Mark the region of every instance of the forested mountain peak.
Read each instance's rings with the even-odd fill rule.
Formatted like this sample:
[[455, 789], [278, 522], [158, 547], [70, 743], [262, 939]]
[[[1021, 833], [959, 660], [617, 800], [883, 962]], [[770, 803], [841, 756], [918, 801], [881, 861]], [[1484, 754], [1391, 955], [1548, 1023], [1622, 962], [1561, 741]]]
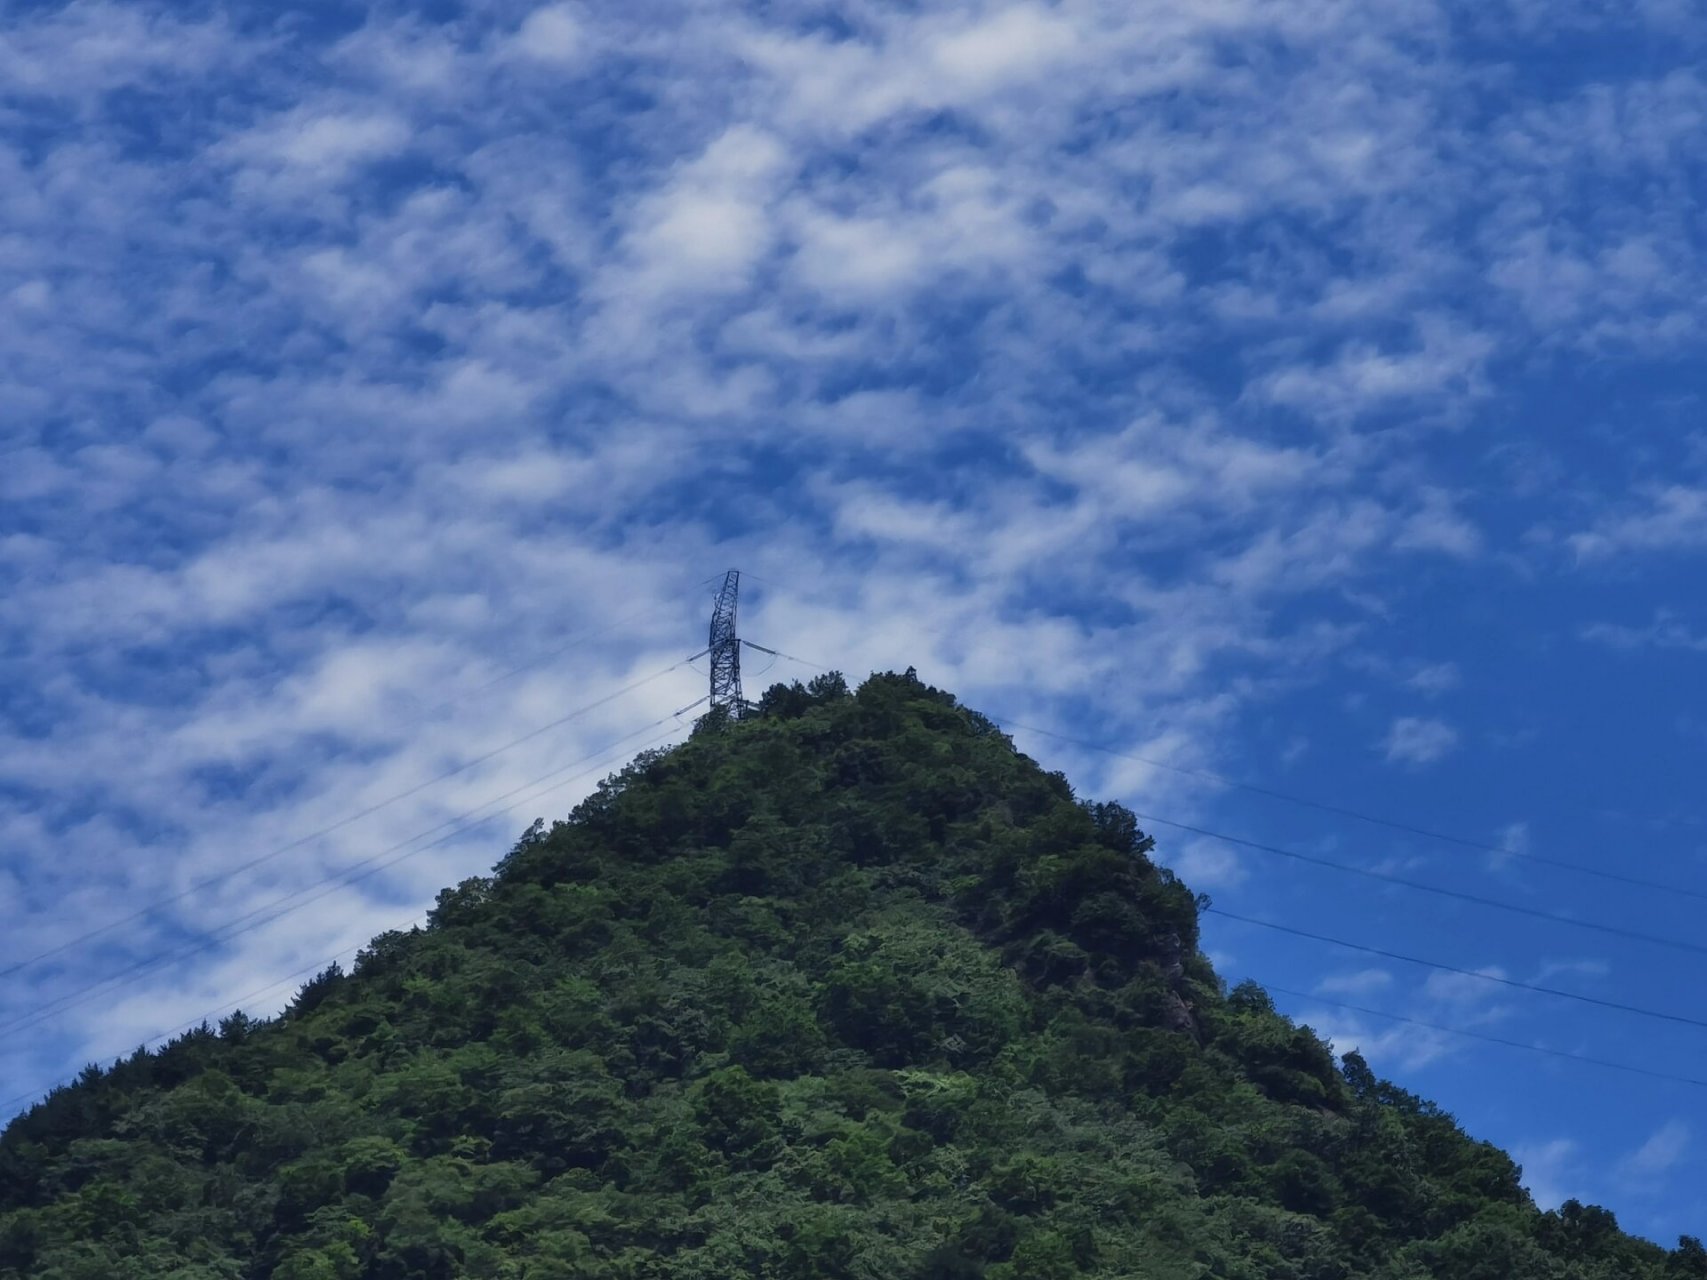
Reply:
[[1081, 1277], [1524, 1280], [1707, 1277], [1707, 1252], [1690, 1239], [1673, 1252], [1623, 1234], [1603, 1209], [1536, 1210], [1507, 1156], [1284, 1018], [1252, 984], [1228, 991], [1198, 949], [1198, 899], [1150, 856], [1151, 842], [1121, 805], [1082, 802], [986, 720], [908, 674], [874, 676], [853, 693], [837, 675], [770, 690], [746, 719], [707, 718], [681, 747], [641, 755], [557, 824], [534, 824], [493, 872], [443, 892], [427, 928], [378, 936], [350, 967], [311, 980], [278, 1019], [231, 1018], [82, 1077], [14, 1121], [0, 1140], [0, 1277], [327, 1280], [724, 1280], [728, 1277], [1043, 1280]]

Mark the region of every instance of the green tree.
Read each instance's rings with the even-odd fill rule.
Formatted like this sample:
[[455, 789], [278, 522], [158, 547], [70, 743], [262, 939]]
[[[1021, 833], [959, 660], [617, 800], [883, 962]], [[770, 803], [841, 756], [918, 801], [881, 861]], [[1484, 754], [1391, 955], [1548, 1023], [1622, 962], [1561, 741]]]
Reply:
[[838, 676], [769, 690], [753, 715], [705, 722], [682, 747], [639, 755], [563, 820], [530, 826], [495, 869], [443, 893], [427, 927], [379, 936], [346, 972], [326, 969], [274, 1020], [233, 1017], [85, 1072], [11, 1122], [0, 1137], [0, 1280], [723, 1280], [730, 1276], [920, 1280], [1221, 1277], [1235, 1280], [1707, 1280], [1707, 1250], [1688, 1236], [1671, 1252], [1626, 1234], [1608, 1211], [1576, 1204], [1538, 1213], [1508, 1155], [1468, 1136], [1454, 1118], [1281, 1016], [1260, 986], [1225, 988], [1198, 947], [1198, 898], [1161, 866], [1130, 810], [1077, 799], [1064, 776], [1042, 772], [992, 724], [910, 673], [874, 676], [852, 692]]

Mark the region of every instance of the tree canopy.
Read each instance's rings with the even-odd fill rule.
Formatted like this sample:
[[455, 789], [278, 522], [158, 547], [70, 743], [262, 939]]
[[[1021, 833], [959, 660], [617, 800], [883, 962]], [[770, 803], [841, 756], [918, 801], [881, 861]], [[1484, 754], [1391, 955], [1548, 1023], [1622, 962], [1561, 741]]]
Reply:
[[747, 719], [708, 721], [680, 748], [641, 755], [557, 824], [531, 827], [493, 872], [442, 892], [427, 928], [378, 936], [346, 972], [327, 969], [271, 1021], [237, 1015], [83, 1076], [12, 1122], [0, 1139], [0, 1277], [211, 1280], [728, 1280], [1068, 1280], [1075, 1277], [1258, 1280], [1600, 1280], [1707, 1276], [1707, 1249], [1687, 1238], [1673, 1252], [1624, 1234], [1603, 1208], [1536, 1210], [1509, 1156], [1464, 1134], [1454, 1120], [1278, 1014], [1260, 987], [1226, 989], [1198, 948], [1198, 900], [1150, 856], [1151, 842], [1121, 805], [1082, 802], [987, 721], [909, 674], [876, 676], [852, 693], [839, 676], [770, 689]]

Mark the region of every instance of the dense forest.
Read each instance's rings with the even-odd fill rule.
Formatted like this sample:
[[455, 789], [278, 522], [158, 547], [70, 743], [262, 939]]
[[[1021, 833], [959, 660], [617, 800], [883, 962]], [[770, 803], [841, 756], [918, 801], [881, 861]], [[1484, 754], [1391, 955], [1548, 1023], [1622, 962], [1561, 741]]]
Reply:
[[1258, 986], [1226, 988], [1198, 950], [1198, 899], [1149, 855], [1152, 843], [1122, 806], [1081, 801], [988, 722], [909, 674], [875, 676], [853, 693], [838, 676], [773, 689], [739, 722], [710, 716], [681, 747], [640, 756], [559, 823], [533, 826], [494, 871], [441, 894], [428, 928], [377, 937], [350, 967], [315, 977], [276, 1020], [235, 1016], [81, 1077], [11, 1123], [0, 1140], [0, 1276], [63, 1280], [427, 1280], [717, 1280], [1185, 1278], [1548, 1280], [1707, 1277], [1707, 1251], [1690, 1238], [1671, 1251], [1624, 1234], [1604, 1209], [1536, 1210], [1505, 1153], [1465, 1135], [1451, 1117], [1278, 1015]]

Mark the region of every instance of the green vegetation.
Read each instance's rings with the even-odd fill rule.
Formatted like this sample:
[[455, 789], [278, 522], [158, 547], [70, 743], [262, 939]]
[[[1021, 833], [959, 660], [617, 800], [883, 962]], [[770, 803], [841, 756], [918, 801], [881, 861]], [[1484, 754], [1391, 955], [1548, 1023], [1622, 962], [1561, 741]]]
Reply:
[[429, 928], [378, 937], [345, 975], [334, 968], [306, 985], [276, 1021], [233, 1017], [59, 1089], [0, 1138], [0, 1276], [31, 1278], [649, 1280], [960, 1280], [1067, 1280], [1074, 1277], [1495, 1280], [1707, 1277], [1707, 1251], [1690, 1239], [1673, 1252], [1625, 1235], [1603, 1209], [1535, 1210], [1509, 1157], [1464, 1135], [1452, 1119], [1277, 1015], [1259, 987], [1225, 989], [1198, 950], [1198, 904], [1185, 886], [1147, 859], [1150, 843], [1121, 806], [1082, 803], [988, 723], [908, 675], [875, 677], [852, 695], [838, 676], [767, 692], [758, 715], [733, 725], [707, 721], [683, 747], [640, 757], [558, 825], [530, 829], [495, 872], [442, 893]]

